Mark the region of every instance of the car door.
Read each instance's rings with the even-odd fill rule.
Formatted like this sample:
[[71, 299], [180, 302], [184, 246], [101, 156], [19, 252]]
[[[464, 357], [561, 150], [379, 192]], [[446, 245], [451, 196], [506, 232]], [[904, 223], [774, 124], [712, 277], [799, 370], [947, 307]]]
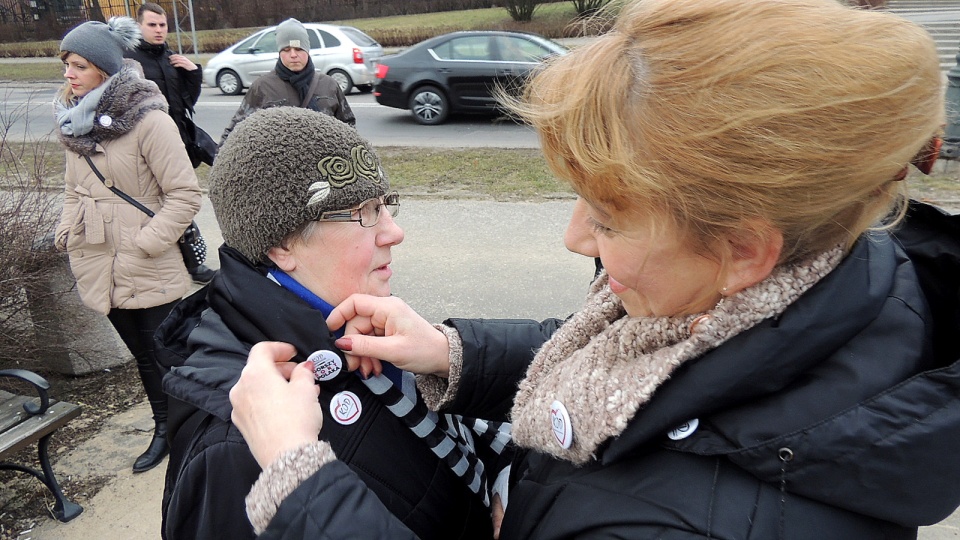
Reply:
[[309, 29], [311, 45], [311, 49], [310, 53], [316, 70], [324, 74], [331, 65], [337, 63], [336, 55], [342, 51], [342, 43], [338, 38], [326, 30], [320, 29]]
[[512, 94], [518, 94], [530, 73], [535, 69], [547, 58], [558, 53], [537, 42], [522, 35], [497, 35], [493, 40], [495, 51], [495, 57], [499, 62], [495, 79], [497, 84]]
[[276, 30], [269, 30], [249, 40], [250, 44], [243, 43], [234, 50], [237, 55], [237, 64], [244, 86], [249, 86], [255, 79], [272, 70], [278, 59], [278, 54], [276, 46]]
[[482, 35], [468, 35], [453, 38], [433, 48], [432, 52], [437, 61], [436, 71], [440, 80], [446, 80], [448, 98], [453, 109], [464, 109], [481, 110], [494, 108], [496, 104], [493, 94], [494, 83], [497, 73], [499, 62], [495, 61], [492, 41], [490, 36]]

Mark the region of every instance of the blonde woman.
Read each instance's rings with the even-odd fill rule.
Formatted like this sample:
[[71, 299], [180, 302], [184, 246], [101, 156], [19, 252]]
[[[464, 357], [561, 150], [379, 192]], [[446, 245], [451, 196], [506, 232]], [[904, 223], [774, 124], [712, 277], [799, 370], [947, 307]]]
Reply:
[[[201, 191], [175, 124], [167, 112], [167, 102], [154, 83], [143, 79], [138, 63], [123, 58], [124, 51], [136, 45], [141, 34], [134, 20], [120, 16], [107, 22], [85, 22], [67, 33], [60, 45], [66, 83], [54, 104], [60, 141], [66, 149], [65, 196], [62, 216], [56, 231], [57, 248], [67, 251], [82, 301], [89, 307], [107, 316], [134, 357], [154, 415], [155, 429], [149, 448], [133, 463], [134, 473], [154, 468], [168, 453], [166, 434], [167, 407], [154, 350], [153, 333], [191, 284], [177, 242], [201, 206]], [[156, 214], [152, 218], [111, 190], [111, 186], [131, 197]]]
[[[548, 164], [579, 194], [564, 240], [569, 249], [604, 263], [582, 309], [554, 331], [549, 322], [448, 319], [438, 330], [397, 299], [355, 295], [337, 307], [327, 321], [330, 328], [347, 327], [337, 344], [363, 372], [379, 370], [379, 359], [418, 374], [427, 403], [441, 411], [512, 420], [514, 442], [528, 451], [514, 464], [500, 539], [635, 538], [813, 539], [916, 538], [918, 526], [942, 520], [960, 504], [960, 372], [958, 328], [960, 253], [955, 221], [929, 208], [915, 207], [894, 236], [889, 229], [902, 220], [908, 164], [930, 165], [944, 113], [935, 43], [920, 27], [890, 14], [851, 9], [829, 0], [641, 0], [625, 5], [612, 31], [550, 64], [530, 84], [524, 100], [513, 107], [537, 129]], [[281, 345], [265, 344], [255, 351], [232, 396], [236, 422], [266, 469], [250, 499], [284, 500], [266, 530], [275, 538], [289, 533], [299, 514], [321, 521], [339, 516], [344, 504], [333, 494], [304, 504], [303, 493], [318, 493], [337, 469], [329, 452], [305, 471], [282, 467], [321, 450], [305, 437], [328, 419], [294, 404], [309, 391], [299, 367], [287, 382], [271, 362], [285, 354]], [[281, 390], [290, 399], [285, 408], [304, 412], [285, 422], [258, 405]], [[360, 526], [381, 513], [372, 505], [349, 509]], [[340, 481], [334, 491], [340, 496], [359, 484]], [[401, 535], [386, 526], [379, 538]]]

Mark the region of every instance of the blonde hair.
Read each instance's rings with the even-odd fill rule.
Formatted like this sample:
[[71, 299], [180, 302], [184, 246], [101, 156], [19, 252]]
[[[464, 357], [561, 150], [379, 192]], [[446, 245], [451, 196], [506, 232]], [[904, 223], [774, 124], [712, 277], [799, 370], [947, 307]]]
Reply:
[[[69, 81], [65, 81], [57, 95], [57, 99], [63, 104], [68, 105], [73, 98], [72, 90]], [[88, 60], [87, 60], [97, 71], [101, 77], [102, 81], [106, 81], [111, 76], [105, 72], [105, 71]], [[65, 63], [68, 56], [75, 53], [68, 51], [61, 51], [59, 55], [61, 61]]]
[[624, 216], [644, 216], [651, 224], [666, 218], [695, 247], [725, 262], [727, 238], [758, 222], [770, 224], [785, 235], [780, 264], [798, 261], [842, 243], [848, 249], [865, 230], [903, 206], [904, 183], [891, 180], [943, 125], [942, 83], [935, 43], [923, 29], [891, 14], [846, 7], [831, 0], [637, 0], [624, 6], [611, 32], [553, 61], [530, 82], [522, 99], [506, 104], [536, 128], [550, 169], [590, 202], [603, 204]]

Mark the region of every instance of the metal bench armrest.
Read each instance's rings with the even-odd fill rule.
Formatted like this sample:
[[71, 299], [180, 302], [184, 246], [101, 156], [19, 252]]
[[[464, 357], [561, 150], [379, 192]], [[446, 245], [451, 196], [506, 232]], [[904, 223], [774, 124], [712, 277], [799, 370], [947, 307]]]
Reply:
[[31, 415], [36, 415], [45, 413], [49, 406], [49, 397], [48, 392], [50, 385], [48, 381], [39, 375], [30, 371], [22, 369], [4, 369], [0, 371], [0, 377], [11, 377], [19, 379], [33, 385], [38, 393], [40, 400], [39, 406], [32, 402], [27, 402], [23, 404], [24, 410]]

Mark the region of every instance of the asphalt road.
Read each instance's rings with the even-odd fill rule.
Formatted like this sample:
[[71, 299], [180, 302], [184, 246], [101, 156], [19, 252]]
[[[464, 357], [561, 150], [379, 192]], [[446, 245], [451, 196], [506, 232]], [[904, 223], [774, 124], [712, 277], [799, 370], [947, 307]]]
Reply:
[[[536, 148], [538, 143], [535, 133], [531, 129], [508, 120], [481, 116], [457, 116], [441, 126], [423, 126], [416, 123], [408, 111], [390, 108], [377, 104], [372, 94], [362, 94], [354, 92], [347, 97], [356, 117], [358, 131], [375, 146], [472, 147]], [[10, 140], [19, 140], [25, 137], [33, 141], [53, 134], [54, 122], [51, 104], [59, 87], [57, 83], [20, 83], [0, 82], [0, 129], [9, 129]], [[225, 96], [218, 89], [204, 87], [197, 105], [195, 117], [197, 124], [217, 140], [237, 109], [243, 96]]]

